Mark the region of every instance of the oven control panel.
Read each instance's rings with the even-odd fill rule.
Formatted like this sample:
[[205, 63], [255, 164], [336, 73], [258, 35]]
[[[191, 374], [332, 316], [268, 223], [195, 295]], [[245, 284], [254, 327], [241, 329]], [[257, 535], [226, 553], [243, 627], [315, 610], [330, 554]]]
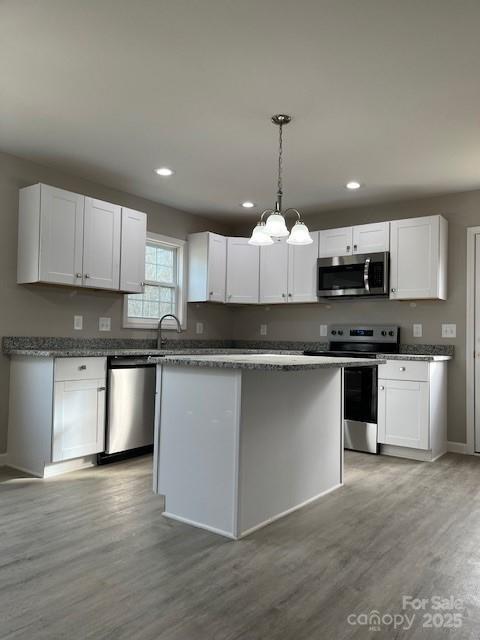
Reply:
[[358, 342], [390, 342], [394, 343], [398, 342], [400, 329], [398, 326], [380, 325], [331, 325], [328, 331], [328, 335], [331, 341]]

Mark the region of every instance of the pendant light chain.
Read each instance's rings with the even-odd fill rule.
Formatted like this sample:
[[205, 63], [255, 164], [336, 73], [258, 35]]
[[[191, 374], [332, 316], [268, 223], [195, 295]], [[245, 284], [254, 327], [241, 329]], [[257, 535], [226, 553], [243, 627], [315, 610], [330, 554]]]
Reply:
[[282, 210], [282, 202], [283, 192], [282, 188], [283, 186], [282, 182], [283, 160], [283, 124], [279, 124], [279, 146], [278, 169], [277, 196], [277, 210], [280, 211]]

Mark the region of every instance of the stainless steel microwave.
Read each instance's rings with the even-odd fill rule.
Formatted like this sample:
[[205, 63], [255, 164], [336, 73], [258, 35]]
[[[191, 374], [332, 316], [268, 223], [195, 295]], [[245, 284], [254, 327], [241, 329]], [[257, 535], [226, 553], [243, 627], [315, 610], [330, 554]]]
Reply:
[[358, 296], [386, 296], [389, 292], [389, 252], [380, 252], [379, 253], [363, 254], [325, 258], [318, 259], [317, 268], [317, 293], [319, 297]]

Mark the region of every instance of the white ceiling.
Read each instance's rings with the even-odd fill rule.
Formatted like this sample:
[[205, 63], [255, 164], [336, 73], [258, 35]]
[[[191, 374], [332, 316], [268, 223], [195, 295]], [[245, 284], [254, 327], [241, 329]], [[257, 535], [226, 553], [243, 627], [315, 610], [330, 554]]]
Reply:
[[[0, 5], [0, 149], [61, 168], [87, 178], [193, 212], [228, 219], [257, 215], [238, 206], [246, 198], [264, 208], [272, 206], [275, 192], [277, 129], [268, 120], [272, 113], [287, 112], [295, 118], [285, 131], [285, 204], [307, 211], [436, 193], [480, 188], [480, 0], [87, 0], [1, 0]], [[152, 169], [166, 165], [175, 168], [175, 177], [157, 178]], [[360, 192], [347, 192], [343, 184], [354, 177], [366, 185]]]

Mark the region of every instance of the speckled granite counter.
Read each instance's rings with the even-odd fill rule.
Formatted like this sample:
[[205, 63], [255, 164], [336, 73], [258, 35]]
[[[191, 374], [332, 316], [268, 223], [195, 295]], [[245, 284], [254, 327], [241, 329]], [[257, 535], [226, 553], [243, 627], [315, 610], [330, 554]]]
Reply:
[[444, 361], [448, 361], [452, 359], [451, 355], [420, 354], [411, 353], [400, 353], [396, 354], [376, 354], [376, 357], [387, 360], [417, 361], [438, 362]]
[[151, 357], [148, 361], [159, 363], [165, 366], [176, 366], [233, 369], [297, 371], [327, 368], [362, 367], [371, 367], [386, 362], [386, 360], [359, 358], [296, 355], [274, 353], [276, 354], [212, 355], [180, 355], [161, 357]]

